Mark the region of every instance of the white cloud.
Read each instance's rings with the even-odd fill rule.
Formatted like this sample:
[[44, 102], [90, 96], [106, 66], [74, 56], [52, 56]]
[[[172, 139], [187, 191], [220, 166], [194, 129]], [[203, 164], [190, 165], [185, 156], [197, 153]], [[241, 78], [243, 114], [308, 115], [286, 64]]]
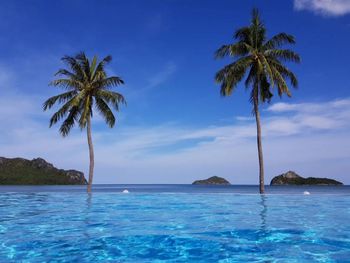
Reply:
[[268, 108], [268, 111], [277, 112], [284, 112], [293, 111], [297, 109], [297, 105], [296, 104], [292, 104], [284, 103], [280, 102], [282, 103], [276, 103], [272, 105]]
[[176, 67], [175, 63], [171, 62], [169, 62], [165, 65], [164, 69], [156, 74], [151, 78], [149, 80], [148, 88], [153, 88], [158, 86], [163, 83], [175, 72], [177, 67]]
[[[254, 119], [248, 118], [229, 125], [198, 127], [190, 127], [179, 124], [161, 124], [157, 126], [119, 127], [112, 129], [94, 130], [93, 136], [96, 154], [96, 183], [189, 183], [195, 179], [217, 175], [225, 177], [236, 184], [257, 183], [256, 129]], [[263, 142], [266, 164], [266, 182], [279, 173], [292, 169], [306, 176], [327, 176], [350, 182], [343, 172], [350, 169], [350, 142], [349, 138], [350, 99], [344, 99], [318, 103], [274, 104], [262, 113], [263, 119]], [[69, 137], [63, 138], [58, 134], [57, 127], [48, 129], [48, 113], [43, 114], [40, 108], [41, 98], [21, 96], [17, 96], [17, 100], [15, 104], [12, 97], [1, 101], [3, 111], [0, 110], [0, 119], [3, 125], [0, 126], [1, 140], [0, 156], [20, 156], [28, 158], [43, 157], [59, 167], [80, 169], [86, 172], [88, 165], [88, 155], [85, 134], [75, 129]]]
[[[129, 101], [130, 100], [142, 98], [146, 95], [151, 91], [159, 87], [168, 81], [173, 75], [176, 71], [177, 67], [175, 63], [171, 61], [168, 61], [164, 66], [156, 72], [145, 82], [147, 83], [142, 84], [142, 86], [135, 89], [128, 89], [124, 92]], [[145, 103], [145, 100], [140, 100], [142, 101], [138, 101], [138, 103]]]
[[235, 119], [239, 121], [251, 121], [255, 118], [253, 116], [249, 117], [245, 116], [237, 116]]
[[12, 72], [5, 67], [1, 65], [0, 66], [0, 91], [2, 91], [2, 92], [6, 90], [13, 77], [13, 76]]
[[350, 13], [350, 1], [348, 0], [294, 0], [294, 6], [296, 10], [309, 10], [320, 14], [334, 16], [338, 16], [345, 15]]
[[350, 99], [344, 99], [340, 100], [336, 100], [320, 103], [300, 103], [296, 104], [278, 103], [271, 105], [267, 110], [268, 112], [279, 115], [282, 114], [289, 114], [288, 118], [284, 117], [274, 117], [273, 125], [275, 122], [279, 129], [291, 132], [289, 134], [294, 134], [302, 131], [304, 132], [311, 129], [328, 130], [334, 130], [348, 125], [346, 120], [350, 118]]
[[349, 108], [350, 106], [350, 99], [337, 99], [339, 100], [335, 100], [321, 103], [315, 102], [317, 103], [293, 103], [295, 104], [287, 103], [276, 103], [271, 105], [267, 110], [273, 112], [289, 112], [293, 111], [306, 112], [310, 113], [311, 112], [317, 112], [322, 111], [323, 113], [329, 110], [330, 109], [344, 108]]

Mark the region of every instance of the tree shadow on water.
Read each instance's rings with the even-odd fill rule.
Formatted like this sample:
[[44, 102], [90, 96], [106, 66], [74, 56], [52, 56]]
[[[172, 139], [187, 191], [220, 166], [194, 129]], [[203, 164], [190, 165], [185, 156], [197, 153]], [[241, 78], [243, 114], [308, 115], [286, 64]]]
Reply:
[[266, 195], [260, 195], [261, 200], [260, 200], [259, 204], [260, 204], [261, 209], [259, 214], [261, 222], [260, 225], [260, 230], [261, 232], [266, 234], [268, 232], [267, 225], [267, 213], [268, 209], [267, 204], [267, 199], [268, 199]]

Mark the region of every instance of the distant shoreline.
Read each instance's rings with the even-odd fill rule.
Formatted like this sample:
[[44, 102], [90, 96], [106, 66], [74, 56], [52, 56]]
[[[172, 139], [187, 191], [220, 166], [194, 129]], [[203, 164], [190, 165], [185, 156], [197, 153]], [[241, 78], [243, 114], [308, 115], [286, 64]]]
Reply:
[[[168, 186], [177, 185], [189, 186], [200, 187], [234, 187], [245, 186], [249, 186], [253, 187], [254, 186], [258, 187], [259, 185], [255, 184], [251, 184], [219, 185], [194, 185], [191, 183], [115, 183], [99, 183], [97, 184], [93, 184], [93, 186], [104, 186], [121, 185], [119, 186], [126, 185], [170, 185]], [[2, 186], [60, 186], [64, 187], [65, 186], [69, 186], [86, 187], [86, 185], [68, 184], [0, 184], [0, 188]], [[350, 184], [336, 185], [326, 185], [328, 184], [320, 185], [322, 184], [315, 185], [309, 184], [311, 185], [305, 185], [307, 184], [301, 185], [270, 185], [266, 184], [265, 186], [270, 187], [306, 187], [310, 186], [315, 187], [323, 187], [327, 186], [332, 187], [337, 187], [350, 186]]]

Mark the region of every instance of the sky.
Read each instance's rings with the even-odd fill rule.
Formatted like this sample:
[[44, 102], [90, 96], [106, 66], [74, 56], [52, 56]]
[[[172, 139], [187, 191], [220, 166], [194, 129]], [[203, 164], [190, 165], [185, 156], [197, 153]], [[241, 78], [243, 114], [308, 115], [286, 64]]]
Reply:
[[292, 98], [275, 96], [270, 104], [262, 105], [261, 110], [266, 183], [281, 173], [292, 170], [303, 176], [330, 177], [350, 185], [350, 80], [349, 76], [350, 0], [215, 0], [130, 0], [126, 1], [56, 0], [48, 1], [40, 0], [7, 0], [0, 3], [0, 156], [31, 158], [42, 157], [59, 168], [80, 170], [88, 174], [88, 149], [85, 132], [76, 127], [67, 138], [62, 138], [58, 131], [59, 125], [49, 128], [49, 120], [54, 111], [42, 112], [42, 104], [47, 98], [63, 91], [48, 85], [57, 70], [63, 66], [61, 59], [64, 55], [74, 55], [81, 51], [101, 57], [112, 55], [113, 60], [108, 69], [108, 74], [120, 76], [126, 84], [115, 89], [126, 97], [127, 103], [117, 114], [117, 125], [111, 130], [97, 113], [93, 119], [93, 137], [95, 152], [95, 170], [94, 183], [186, 183], [216, 175], [227, 178], [232, 184], [258, 184], [258, 164], [256, 144], [256, 128], [249, 96], [242, 83], [231, 97], [221, 97], [213, 75], [230, 60], [214, 60], [214, 53], [221, 45], [232, 42], [232, 35], [237, 28], [248, 25], [252, 8], [258, 7], [270, 37], [280, 32], [286, 32], [295, 36], [297, 43], [293, 48], [303, 58], [299, 65], [288, 65], [298, 77], [300, 87], [292, 92]]

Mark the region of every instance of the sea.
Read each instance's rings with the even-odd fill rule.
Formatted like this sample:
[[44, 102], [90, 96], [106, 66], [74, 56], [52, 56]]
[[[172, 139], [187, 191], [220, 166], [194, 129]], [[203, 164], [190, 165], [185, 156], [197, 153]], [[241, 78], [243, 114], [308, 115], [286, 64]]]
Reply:
[[94, 185], [92, 194], [86, 193], [86, 186], [0, 186], [0, 262], [223, 262], [350, 262], [350, 186], [266, 186], [266, 193], [262, 195], [258, 194], [258, 186], [249, 185], [219, 186], [187, 185]]

